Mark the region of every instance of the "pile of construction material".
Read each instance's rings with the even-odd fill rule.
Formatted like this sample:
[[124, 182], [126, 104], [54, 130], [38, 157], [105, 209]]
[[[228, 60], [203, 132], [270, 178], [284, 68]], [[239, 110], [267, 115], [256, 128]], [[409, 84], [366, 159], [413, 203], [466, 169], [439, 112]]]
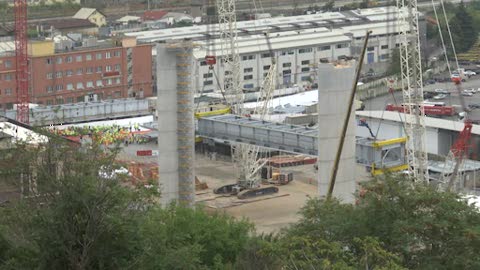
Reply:
[[280, 155], [282, 156], [277, 156], [271, 157], [266, 160], [266, 165], [276, 167], [276, 168], [285, 167], [298, 166], [302, 165], [315, 164], [317, 160], [316, 158], [306, 156], [302, 155]]
[[282, 172], [278, 171], [272, 167], [266, 166], [261, 169], [261, 177], [266, 183], [278, 185], [285, 185], [293, 181], [293, 173], [291, 172]]

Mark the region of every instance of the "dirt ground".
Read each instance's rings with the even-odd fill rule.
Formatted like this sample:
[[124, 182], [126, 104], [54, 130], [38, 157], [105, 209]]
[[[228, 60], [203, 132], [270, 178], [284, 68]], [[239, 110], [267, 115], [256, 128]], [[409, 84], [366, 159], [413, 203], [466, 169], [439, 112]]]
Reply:
[[[208, 156], [201, 154], [196, 154], [196, 162], [195, 171], [196, 175], [201, 182], [205, 182], [209, 188], [205, 190], [197, 191], [196, 199], [198, 204], [202, 204], [208, 209], [214, 211], [223, 211], [237, 218], [246, 218], [256, 225], [257, 232], [262, 233], [266, 233], [277, 232], [281, 229], [299, 220], [298, 212], [308, 199], [317, 195], [317, 189], [316, 172], [313, 165], [306, 165], [281, 168], [281, 172], [292, 172], [294, 177], [294, 181], [282, 186], [278, 186], [279, 190], [278, 194], [267, 196], [262, 196], [254, 199], [240, 200], [235, 196], [220, 196], [213, 193], [213, 189], [227, 184], [231, 184], [235, 183], [235, 168], [227, 157], [217, 156], [214, 161]], [[151, 162], [156, 162], [157, 157], [137, 157], [135, 154], [137, 150], [157, 149], [155, 144], [129, 145], [120, 155], [119, 158], [124, 161]], [[358, 166], [357, 171], [357, 179], [367, 179], [367, 174], [361, 166]]]
[[[256, 199], [248, 200], [239, 200], [234, 197], [225, 198], [216, 196], [211, 189], [227, 184], [234, 183], [234, 167], [232, 163], [224, 160], [213, 160], [201, 154], [197, 154], [196, 159], [196, 174], [200, 181], [208, 183], [209, 189], [204, 191], [198, 192], [197, 197], [198, 203], [204, 204], [208, 207], [216, 209], [222, 209], [227, 213], [237, 218], [246, 218], [255, 224], [258, 233], [266, 233], [277, 232], [281, 229], [299, 220], [298, 212], [308, 199], [317, 195], [316, 173], [312, 165], [306, 165], [282, 168], [282, 172], [293, 172], [294, 176], [294, 181], [286, 185], [279, 186], [279, 193], [274, 196], [263, 196]], [[356, 171], [360, 179], [367, 179], [368, 175], [364, 170], [364, 168], [359, 166]]]

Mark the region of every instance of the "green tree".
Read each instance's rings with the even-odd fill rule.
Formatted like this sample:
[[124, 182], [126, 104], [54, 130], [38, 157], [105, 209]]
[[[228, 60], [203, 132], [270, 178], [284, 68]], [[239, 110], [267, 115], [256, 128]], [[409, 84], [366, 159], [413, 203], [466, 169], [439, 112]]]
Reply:
[[[361, 242], [369, 245], [371, 249], [379, 251], [367, 254], [375, 253], [388, 260], [380, 260], [382, 268], [389, 269], [385, 263], [394, 263], [410, 269], [478, 269], [480, 265], [480, 259], [473, 254], [480, 249], [480, 213], [472, 206], [467, 205], [458, 195], [451, 193], [442, 193], [429, 186], [421, 185], [413, 185], [409, 180], [389, 176], [384, 181], [376, 180], [364, 186], [366, 194], [360, 198], [356, 206], [342, 204], [336, 201], [310, 200], [302, 210], [302, 220], [288, 231], [287, 235], [308, 237], [314, 240], [323, 240], [340, 243], [342, 247], [352, 251], [356, 259], [365, 257]], [[372, 242], [375, 238], [378, 243]]]
[[322, 8], [322, 11], [330, 11], [334, 8], [335, 2], [334, 0], [329, 0], [322, 6], [321, 10]]
[[223, 214], [208, 214], [200, 208], [192, 209], [174, 205], [164, 208], [157, 204], [157, 193], [155, 188], [129, 187], [123, 184], [123, 176], [111, 173], [118, 166], [114, 161], [118, 150], [98, 146], [82, 147], [52, 138], [49, 143], [35, 146], [19, 143], [13, 149], [0, 152], [0, 179], [8, 184], [23, 186], [25, 197], [0, 209], [0, 269], [185, 269], [225, 269], [233, 266], [249, 240], [253, 227], [249, 222], [236, 220]]

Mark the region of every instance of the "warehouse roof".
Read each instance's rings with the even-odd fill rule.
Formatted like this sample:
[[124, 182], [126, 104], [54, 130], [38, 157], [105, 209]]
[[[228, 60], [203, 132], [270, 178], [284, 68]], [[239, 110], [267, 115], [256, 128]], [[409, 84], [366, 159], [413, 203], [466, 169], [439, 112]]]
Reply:
[[[395, 15], [388, 15], [394, 13], [398, 10], [396, 7], [388, 8], [382, 7], [380, 8], [363, 9], [355, 12], [327, 12], [319, 14], [270, 18], [247, 21], [240, 21], [236, 23], [237, 33], [244, 33], [248, 34], [253, 32], [270, 31], [279, 31], [287, 29], [315, 28], [324, 26], [333, 27], [341, 27], [360, 23], [364, 33], [365, 27], [369, 27], [367, 23], [391, 20], [395, 20]], [[211, 37], [219, 34], [219, 24], [213, 24], [211, 25], [201, 25], [188, 27], [174, 28], [138, 32], [126, 33], [127, 36], [134, 36], [138, 37], [139, 41], [148, 42], [153, 42], [173, 39], [196, 38], [206, 38], [208, 33]]]
[[[464, 122], [443, 119], [430, 117], [425, 117], [425, 126], [431, 128], [435, 128], [454, 131], [460, 132], [464, 127]], [[401, 122], [404, 121], [406, 115], [402, 113], [395, 112], [389, 111], [356, 111], [356, 115], [362, 117], [380, 119], [397, 122]], [[480, 125], [474, 124], [472, 130], [472, 134], [480, 135]]]

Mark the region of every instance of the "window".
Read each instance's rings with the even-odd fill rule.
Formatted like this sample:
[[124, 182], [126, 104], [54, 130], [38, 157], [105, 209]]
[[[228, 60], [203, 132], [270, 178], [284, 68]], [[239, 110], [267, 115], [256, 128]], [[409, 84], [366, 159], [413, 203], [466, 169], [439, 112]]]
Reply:
[[103, 67], [100, 66], [96, 67], [96, 71], [97, 73], [101, 73], [102, 72], [102, 68]]
[[106, 72], [111, 72], [112, 71], [112, 67], [109, 65], [107, 65], [106, 68]]
[[369, 47], [368, 46], [367, 51], [374, 51], [375, 49], [375, 47]]
[[301, 81], [310, 81], [311, 79], [311, 77], [309, 76], [303, 76], [302, 78], [301, 76]]
[[294, 54], [294, 50], [290, 50], [288, 51], [282, 51], [281, 54], [283, 56], [288, 54], [289, 55], [293, 55]]
[[73, 70], [66, 70], [65, 74], [66, 72], [66, 76], [72, 76], [73, 74]]
[[63, 72], [60, 71], [56, 72], [56, 73], [55, 77], [58, 78], [62, 78], [62, 73]]
[[327, 46], [322, 46], [318, 48], [320, 51], [324, 51], [331, 50], [331, 46], [329, 45], [325, 45]]
[[113, 84], [113, 80], [112, 79], [108, 79], [107, 81], [107, 85], [112, 85]]
[[68, 56], [65, 58], [65, 62], [67, 63], [71, 63], [73, 60], [72, 56]]
[[112, 58], [111, 57], [111, 52], [106, 52], [105, 54], [105, 58], [108, 59]]
[[206, 66], [207, 65], [206, 61], [201, 61], [200, 64], [200, 66]]
[[387, 49], [390, 47], [387, 45], [383, 45], [382, 44], [381, 49]]
[[9, 96], [13, 94], [11, 93], [13, 92], [11, 88], [6, 88], [5, 91], [5, 95]]
[[309, 72], [310, 70], [310, 68], [309, 67], [305, 67], [301, 69], [301, 72]]
[[48, 59], [45, 59], [46, 64], [48, 65], [52, 64], [52, 59], [50, 58], [46, 58]]
[[309, 65], [310, 63], [310, 61], [308, 60], [303, 60], [305, 61], [301, 61], [301, 65]]
[[46, 92], [49, 93], [53, 92], [53, 86], [47, 86], [46, 88]]
[[116, 64], [115, 67], [115, 71], [120, 71], [120, 64]]
[[79, 68], [79, 70], [78, 68], [76, 74], [78, 75], [82, 75], [83, 71], [83, 68]]
[[85, 55], [86, 61], [91, 61], [92, 59], [92, 55], [91, 54], [87, 54]]
[[5, 68], [11, 68], [12, 66], [12, 61], [10, 60], [6, 60], [5, 63]]
[[76, 86], [77, 89], [84, 89], [83, 83], [82, 82], [78, 82]]
[[96, 60], [101, 60], [102, 58], [102, 53], [97, 53], [96, 56]]
[[397, 47], [395, 48], [397, 48], [401, 47], [400, 46], [399, 42], [398, 44], [397, 42], [395, 46]]
[[103, 84], [102, 80], [97, 80], [96, 82], [96, 86], [103, 86]]
[[264, 67], [263, 65], [263, 70], [269, 70], [270, 69], [270, 65], [265, 65]]
[[254, 84], [245, 84], [243, 87], [246, 89], [253, 89], [254, 88]]
[[213, 77], [213, 73], [207, 73], [203, 74], [203, 77], [204, 79]]
[[117, 91], [114, 93], [114, 97], [116, 98], [120, 98], [122, 94], [121, 95], [121, 91]]
[[4, 79], [7, 81], [11, 81], [12, 79], [12, 75], [10, 74], [5, 74]]
[[56, 63], [59, 64], [63, 63], [62, 62], [62, 58], [61, 57], [57, 57], [56, 59]]
[[120, 78], [116, 78], [115, 81], [116, 84], [121, 84], [121, 79]]
[[244, 78], [244, 80], [249, 80], [253, 79], [253, 75], [245, 75]]
[[243, 57], [242, 55], [242, 59], [243, 61], [250, 60], [254, 60], [256, 58], [255, 55], [244, 55]]
[[286, 75], [290, 75], [291, 74], [291, 70], [285, 70], [282, 72], [284, 76]]
[[272, 54], [270, 53], [263, 53], [262, 55], [261, 53], [261, 58], [268, 58], [272, 57]]
[[56, 85], [55, 88], [56, 91], [60, 91], [63, 90], [63, 85]]
[[301, 48], [303, 49], [299, 49], [298, 52], [300, 54], [305, 53], [309, 53], [313, 51], [313, 49], [311, 48]]
[[47, 79], [53, 79], [53, 73], [47, 73]]
[[86, 69], [86, 73], [88, 74], [92, 74], [93, 72], [93, 67], [89, 67]]
[[119, 51], [114, 51], [114, 56], [116, 57], [120, 57], [121, 56], [121, 52]]
[[73, 97], [67, 97], [66, 99], [66, 103], [69, 104], [69, 103], [73, 103], [74, 101]]
[[213, 85], [213, 81], [211, 80], [207, 80], [209, 81], [204, 81], [203, 85], [205, 86], [209, 85]]
[[338, 49], [345, 48], [349, 47], [349, 44], [347, 43], [340, 43], [342, 44], [337, 44], [336, 47]]
[[264, 78], [268, 76], [268, 73], [263, 73], [263, 76]]
[[244, 73], [248, 73], [253, 72], [253, 68], [244, 68]]
[[291, 67], [291, 63], [283, 63], [282, 67], [283, 65], [283, 68], [286, 68]]
[[90, 81], [86, 82], [86, 87], [89, 88], [93, 88], [94, 86], [94, 85], [93, 81]]
[[63, 104], [64, 100], [63, 102], [63, 98], [56, 98], [56, 104]]
[[73, 84], [72, 83], [68, 83], [66, 86], [66, 90], [73, 90]]
[[82, 60], [82, 55], [77, 55], [76, 58], [76, 62], [81, 62]]
[[51, 100], [47, 100], [46, 105], [51, 106], [49, 105], [53, 105], [53, 101]]
[[226, 72], [225, 70], [225, 76], [231, 75], [232, 73], [232, 72], [227, 70]]
[[388, 60], [389, 58], [389, 54], [384, 54], [380, 55], [380, 60]]

